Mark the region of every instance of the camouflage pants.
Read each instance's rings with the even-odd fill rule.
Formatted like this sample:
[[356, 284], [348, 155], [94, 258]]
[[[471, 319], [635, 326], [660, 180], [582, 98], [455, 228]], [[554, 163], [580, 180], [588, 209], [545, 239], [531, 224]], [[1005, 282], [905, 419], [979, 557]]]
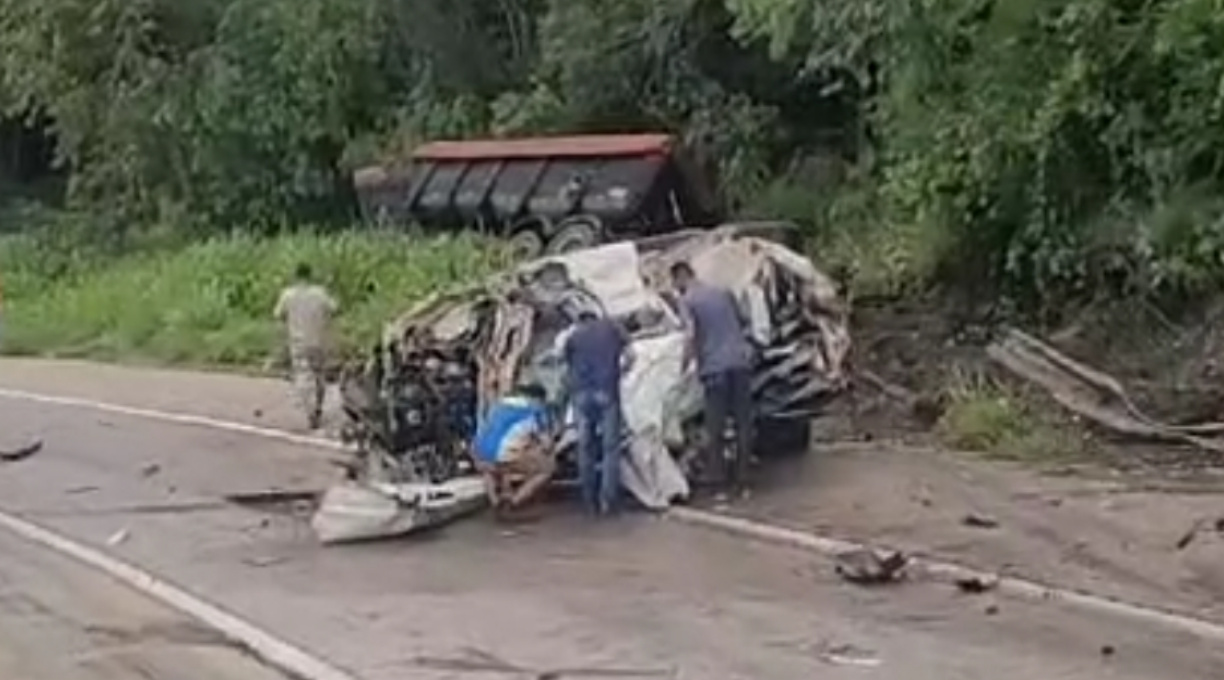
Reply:
[[320, 424], [322, 409], [326, 386], [324, 352], [321, 348], [304, 348], [290, 347], [290, 375], [292, 386], [300, 407], [306, 416], [311, 427], [316, 429]]

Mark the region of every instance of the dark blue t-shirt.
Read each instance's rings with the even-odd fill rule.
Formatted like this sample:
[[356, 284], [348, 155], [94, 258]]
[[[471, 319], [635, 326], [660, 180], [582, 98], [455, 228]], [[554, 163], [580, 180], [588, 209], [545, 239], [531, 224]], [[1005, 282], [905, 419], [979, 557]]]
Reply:
[[753, 350], [746, 337], [747, 330], [733, 295], [725, 289], [695, 283], [683, 296], [681, 302], [687, 310], [693, 329], [698, 369], [702, 376], [715, 375], [729, 370], [744, 369], [751, 367]]
[[627, 335], [620, 326], [610, 319], [602, 318], [579, 324], [565, 342], [564, 355], [568, 369], [570, 387], [574, 392], [597, 391], [619, 396], [621, 360], [628, 341]]

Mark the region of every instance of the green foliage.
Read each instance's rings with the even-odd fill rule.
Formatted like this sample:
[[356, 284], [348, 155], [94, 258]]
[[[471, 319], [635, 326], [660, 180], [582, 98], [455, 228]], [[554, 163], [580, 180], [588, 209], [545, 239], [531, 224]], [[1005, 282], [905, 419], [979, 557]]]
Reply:
[[1024, 395], [982, 375], [962, 371], [953, 375], [947, 393], [947, 406], [937, 425], [937, 431], [948, 445], [963, 450], [983, 453], [996, 458], [1032, 462], [1046, 461], [1080, 457], [1087, 451], [1087, 441], [1082, 430], [1056, 420], [1028, 401]]
[[[498, 0], [0, 0], [0, 108], [5, 116], [48, 121], [68, 183], [69, 206], [90, 213], [117, 248], [161, 224], [186, 237], [214, 236], [238, 225], [271, 231], [295, 224], [344, 224], [352, 205], [347, 173], [353, 165], [399, 154], [422, 139], [500, 134], [662, 129], [681, 134], [733, 204], [770, 217], [794, 217], [808, 226], [823, 258], [854, 270], [866, 289], [896, 292], [938, 281], [1005, 295], [1028, 310], [1041, 311], [1099, 295], [1140, 295], [1180, 301], [1216, 290], [1224, 280], [1224, 82], [1224, 14], [1217, 0], [940, 0]], [[794, 166], [829, 152], [853, 159], [853, 172], [840, 184], [820, 183]]]
[[865, 85], [879, 160], [870, 169], [881, 203], [878, 219], [885, 232], [942, 234], [939, 274], [972, 286], [992, 283], [1032, 310], [1064, 305], [1071, 298], [1114, 293], [1184, 298], [1212, 291], [1224, 278], [1222, 206], [1219, 201], [1224, 157], [1224, 13], [1215, 0], [1158, 0], [1142, 3], [1119, 0], [951, 0], [947, 2], [905, 3], [893, 1], [731, 0], [740, 36], [768, 39], [776, 56], [803, 59], [810, 67], [845, 69]]
[[363, 348], [380, 336], [383, 325], [427, 294], [484, 275], [506, 261], [499, 249], [469, 238], [412, 238], [397, 234], [357, 231], [331, 236], [303, 233], [271, 239], [242, 235], [212, 239], [184, 248], [152, 248], [118, 258], [92, 258], [78, 251], [67, 257], [55, 245], [22, 236], [0, 240], [0, 271], [6, 272], [4, 352], [115, 359], [137, 359], [210, 365], [256, 365], [280, 350], [280, 330], [270, 314], [277, 296], [299, 262], [311, 263], [344, 307], [337, 323], [341, 348], [347, 351]]

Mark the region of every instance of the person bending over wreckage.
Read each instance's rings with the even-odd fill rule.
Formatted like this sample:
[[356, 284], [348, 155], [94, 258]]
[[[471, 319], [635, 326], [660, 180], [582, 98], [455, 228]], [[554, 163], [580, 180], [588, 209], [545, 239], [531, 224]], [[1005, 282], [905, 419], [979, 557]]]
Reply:
[[[555, 462], [552, 447], [552, 432], [545, 389], [539, 385], [529, 384], [518, 387], [493, 405], [478, 427], [473, 446], [476, 462], [484, 478], [487, 492], [491, 503], [498, 514], [504, 517], [523, 508], [548, 484], [555, 470]], [[520, 481], [515, 490], [508, 491], [506, 482], [511, 480]]]
[[624, 328], [614, 320], [600, 317], [591, 311], [579, 313], [577, 324], [564, 342], [563, 355], [567, 370], [567, 386], [578, 425], [579, 445], [579, 477], [583, 503], [588, 512], [596, 516], [615, 514], [619, 509], [620, 479], [619, 470], [622, 440], [621, 375], [632, 366], [633, 354], [629, 336]]
[[[679, 296], [679, 311], [688, 334], [684, 361], [686, 366], [695, 363], [703, 388], [707, 447], [703, 453], [703, 461], [713, 471], [723, 470], [718, 481], [725, 485], [724, 491], [743, 495], [746, 491], [747, 471], [753, 444], [753, 406], [751, 389], [752, 369], [755, 349], [749, 338], [748, 324], [742, 309], [731, 291], [699, 281], [689, 263], [681, 262], [672, 266], [671, 275]], [[724, 454], [726, 429], [729, 418], [735, 432], [735, 449], [729, 461]]]

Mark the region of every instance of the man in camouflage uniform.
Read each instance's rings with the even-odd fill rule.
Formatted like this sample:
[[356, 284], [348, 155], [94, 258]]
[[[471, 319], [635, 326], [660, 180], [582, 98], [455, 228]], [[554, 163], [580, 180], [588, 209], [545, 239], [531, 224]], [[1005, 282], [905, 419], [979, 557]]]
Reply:
[[312, 430], [320, 428], [326, 383], [325, 373], [329, 325], [338, 308], [337, 303], [323, 286], [313, 282], [313, 274], [309, 265], [301, 264], [296, 269], [294, 282], [281, 293], [274, 312], [276, 318], [286, 324], [292, 384]]

